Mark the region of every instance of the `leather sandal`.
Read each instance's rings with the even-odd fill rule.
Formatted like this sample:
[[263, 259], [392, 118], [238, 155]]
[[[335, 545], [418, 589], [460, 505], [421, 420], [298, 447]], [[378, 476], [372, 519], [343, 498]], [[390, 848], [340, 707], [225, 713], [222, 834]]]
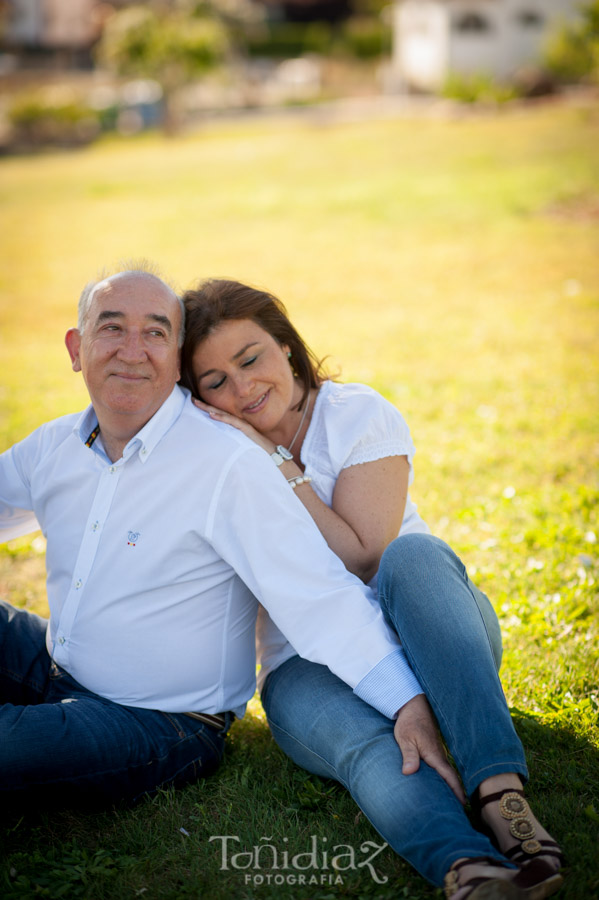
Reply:
[[[559, 871], [546, 859], [551, 856], [558, 861], [560, 868], [563, 864], [563, 856], [560, 848], [554, 840], [537, 840], [535, 827], [531, 819], [531, 812], [522, 790], [516, 789], [507, 789], [502, 791], [488, 795], [481, 800], [477, 795], [475, 803], [480, 823], [495, 845], [508, 860], [518, 866], [520, 871], [513, 882], [524, 891], [526, 900], [543, 900], [557, 891], [563, 883], [563, 878]], [[505, 851], [501, 849], [491, 828], [483, 822], [480, 814], [483, 807], [492, 802], [499, 802], [499, 810], [502, 817], [510, 822], [509, 829], [510, 833], [519, 843]]]
[[459, 882], [459, 870], [464, 867], [485, 863], [491, 869], [506, 868], [498, 859], [483, 856], [463, 859], [453, 864], [444, 879], [444, 889], [445, 897], [449, 900], [455, 894], [465, 888], [470, 888], [467, 892], [463, 894], [460, 900], [499, 900], [524, 900], [527, 896], [523, 890], [515, 883], [515, 877], [521, 873], [516, 869], [508, 869], [514, 873], [514, 879], [508, 880], [498, 878], [492, 875], [487, 876], [479, 875], [471, 878], [463, 883]]

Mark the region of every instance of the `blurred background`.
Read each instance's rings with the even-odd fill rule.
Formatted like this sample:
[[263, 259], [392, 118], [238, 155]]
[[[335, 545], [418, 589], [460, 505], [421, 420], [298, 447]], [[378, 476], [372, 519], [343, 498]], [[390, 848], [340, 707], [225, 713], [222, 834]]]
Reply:
[[[147, 255], [183, 288], [202, 277], [226, 275], [278, 292], [318, 356], [331, 355], [331, 371], [373, 384], [401, 407], [424, 446], [420, 465], [429, 464], [427, 500], [433, 505], [435, 479], [462, 472], [491, 481], [497, 495], [512, 484], [502, 436], [509, 426], [518, 462], [553, 480], [558, 469], [577, 482], [597, 482], [597, 331], [599, 184], [599, 0], [311, 0], [151, 0], [142, 4], [88, 0], [0, 0], [0, 403], [2, 448], [45, 419], [79, 408], [87, 401], [82, 381], [71, 374], [62, 341], [81, 288], [103, 266]], [[462, 504], [460, 479], [451, 478], [452, 503]], [[536, 441], [552, 431], [540, 456]]]
[[129, 134], [158, 126], [171, 133], [211, 116], [319, 104], [353, 98], [360, 108], [392, 110], [436, 97], [466, 102], [504, 103], [519, 97], [539, 97], [596, 84], [599, 55], [599, 3], [594, 0], [317, 0], [151, 0], [141, 4], [126, 0], [0, 0], [0, 151], [9, 152], [39, 145], [74, 145], [88, 143], [109, 130]]

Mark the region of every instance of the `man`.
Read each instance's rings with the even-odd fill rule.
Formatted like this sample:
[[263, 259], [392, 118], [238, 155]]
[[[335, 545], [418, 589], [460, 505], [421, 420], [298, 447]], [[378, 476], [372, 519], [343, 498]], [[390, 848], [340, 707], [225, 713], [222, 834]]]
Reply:
[[303, 656], [326, 665], [362, 698], [391, 719], [400, 709], [396, 734], [404, 755], [404, 772], [416, 771], [422, 754], [459, 793], [458, 781], [443, 756], [419, 685], [372, 597], [331, 553], [310, 518], [264, 452], [238, 432], [214, 422], [194, 408], [187, 393], [177, 386], [184, 317], [179, 297], [153, 273], [141, 270], [121, 272], [88, 286], [80, 296], [78, 328], [68, 330], [65, 340], [74, 371], [82, 373], [92, 401], [87, 411], [48, 423], [0, 456], [0, 537], [3, 541], [41, 527], [47, 539], [46, 563], [50, 623], [3, 603], [0, 612], [0, 792], [63, 803], [76, 799], [133, 800], [166, 784], [186, 784], [212, 771], [221, 759], [225, 734], [234, 715], [241, 715], [255, 688], [254, 627], [258, 599]]

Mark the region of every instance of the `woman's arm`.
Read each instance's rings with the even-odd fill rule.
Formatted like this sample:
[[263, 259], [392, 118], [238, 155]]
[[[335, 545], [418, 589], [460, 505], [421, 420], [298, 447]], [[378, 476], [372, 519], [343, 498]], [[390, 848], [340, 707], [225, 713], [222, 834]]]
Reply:
[[[333, 552], [341, 559], [348, 570], [367, 583], [377, 571], [383, 551], [398, 534], [402, 523], [408, 491], [409, 464], [406, 456], [390, 456], [374, 461], [353, 465], [340, 472], [333, 492], [332, 507], [327, 506], [306, 482], [294, 488], [297, 496], [309, 512]], [[257, 431], [246, 421], [194, 399], [194, 404], [215, 419], [231, 425], [244, 433], [269, 454], [275, 452], [276, 446], [269, 438]], [[279, 469], [287, 480], [304, 474], [294, 460], [283, 462]]]
[[[404, 513], [408, 489], [409, 465], [406, 456], [393, 456], [348, 467], [340, 472], [335, 486], [331, 508], [321, 501], [309, 484], [298, 485], [295, 490], [298, 497], [310, 513], [330, 547], [343, 561], [347, 569], [368, 583], [378, 569], [382, 553], [399, 532]], [[298, 466], [290, 461], [279, 467], [287, 479], [302, 474]]]

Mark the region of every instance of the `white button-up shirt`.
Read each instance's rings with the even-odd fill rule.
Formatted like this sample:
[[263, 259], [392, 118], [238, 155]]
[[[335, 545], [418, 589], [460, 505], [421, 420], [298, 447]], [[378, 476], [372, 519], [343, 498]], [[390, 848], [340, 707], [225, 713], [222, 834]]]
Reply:
[[266, 453], [238, 431], [211, 420], [192, 405], [188, 393], [177, 386], [167, 401], [127, 445], [120, 460], [111, 463], [101, 446], [101, 435], [89, 447], [85, 443], [97, 424], [93, 408], [49, 422], [0, 456], [0, 540], [7, 540], [40, 527], [47, 539], [46, 562], [50, 617], [46, 645], [53, 659], [85, 687], [120, 704], [176, 712], [234, 710], [239, 716], [255, 689], [254, 630], [258, 598], [301, 655], [328, 666], [363, 698], [389, 717], [421, 689], [405, 659], [396, 636], [387, 628], [372, 592], [347, 571], [326, 545], [313, 521]]

